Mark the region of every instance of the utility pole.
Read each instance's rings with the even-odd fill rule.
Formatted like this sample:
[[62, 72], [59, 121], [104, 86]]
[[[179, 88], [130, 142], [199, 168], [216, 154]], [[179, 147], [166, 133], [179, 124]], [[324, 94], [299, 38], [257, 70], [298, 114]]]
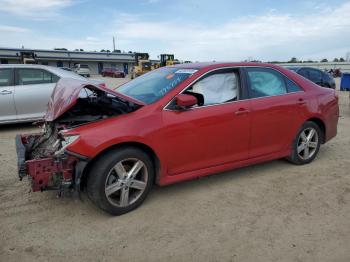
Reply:
[[113, 35], [113, 51], [117, 50], [115, 48], [115, 37]]

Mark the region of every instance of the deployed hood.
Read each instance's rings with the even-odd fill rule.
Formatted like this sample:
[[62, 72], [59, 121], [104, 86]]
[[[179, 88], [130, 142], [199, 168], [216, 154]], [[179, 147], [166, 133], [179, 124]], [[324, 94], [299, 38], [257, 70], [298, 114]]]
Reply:
[[106, 88], [102, 86], [98, 86], [94, 83], [82, 80], [67, 78], [61, 78], [57, 83], [54, 89], [48, 104], [47, 112], [45, 118], [46, 121], [53, 121], [62, 115], [66, 112], [76, 104], [80, 94], [81, 90], [88, 86], [90, 89], [103, 91], [114, 96], [117, 96], [131, 102], [139, 105], [143, 105], [143, 103], [128, 97], [126, 97], [110, 89]]

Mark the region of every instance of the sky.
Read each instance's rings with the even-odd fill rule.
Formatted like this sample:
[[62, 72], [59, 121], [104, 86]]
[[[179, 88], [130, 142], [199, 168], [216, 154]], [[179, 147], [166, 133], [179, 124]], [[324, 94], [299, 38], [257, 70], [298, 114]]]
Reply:
[[204, 61], [240, 61], [244, 60], [287, 61], [294, 57], [303, 60], [320, 60], [324, 58], [332, 60], [336, 57], [345, 57], [350, 50], [350, 0], [307, 1], [301, 0], [248, 0], [244, 1], [228, 0], [126, 0], [122, 1], [116, 0], [97, 1], [87, 0], [0, 0], [0, 47], [19, 47], [44, 49], [65, 48], [70, 50], [79, 49], [90, 51], [105, 49], [113, 50], [112, 37], [116, 38], [116, 49], [127, 51], [148, 52], [154, 60], [162, 53], [173, 53], [179, 60]]

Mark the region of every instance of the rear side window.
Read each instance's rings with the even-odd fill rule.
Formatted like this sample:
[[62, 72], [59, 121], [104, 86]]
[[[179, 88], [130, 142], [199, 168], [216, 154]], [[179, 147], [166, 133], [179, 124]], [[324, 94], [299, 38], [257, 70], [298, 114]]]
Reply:
[[284, 79], [284, 76], [272, 69], [266, 68], [246, 68], [247, 72], [250, 89], [250, 97], [252, 98], [265, 97], [279, 95], [287, 93], [286, 83]]
[[286, 82], [288, 93], [297, 92], [302, 91], [302, 89], [292, 81], [287, 78], [285, 78], [286, 80]]
[[17, 79], [18, 85], [28, 85], [37, 84], [56, 83], [59, 79], [59, 77], [45, 70], [39, 69], [31, 69], [28, 68], [24, 69], [17, 69]]
[[12, 85], [12, 69], [0, 69], [0, 87], [3, 86], [8, 86]]
[[57, 83], [60, 78], [56, 75], [52, 74], [51, 75], [51, 83]]

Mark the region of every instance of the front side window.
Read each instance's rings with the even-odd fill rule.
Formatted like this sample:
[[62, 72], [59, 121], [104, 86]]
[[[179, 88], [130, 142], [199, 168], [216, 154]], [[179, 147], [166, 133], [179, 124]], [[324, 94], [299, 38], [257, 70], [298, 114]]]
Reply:
[[192, 86], [191, 90], [187, 90], [187, 92], [191, 92], [202, 95], [204, 100], [202, 105], [208, 105], [219, 104], [237, 100], [238, 98], [238, 90], [239, 84], [237, 74], [234, 72], [229, 72], [225, 73], [219, 73], [211, 75], [199, 81]]
[[267, 68], [246, 68], [247, 72], [250, 89], [250, 97], [253, 98], [272, 96], [279, 95], [287, 93], [286, 84], [284, 80], [284, 76], [274, 70]]
[[321, 72], [317, 70], [310, 69], [309, 72], [309, 79], [314, 82], [321, 82], [322, 76]]
[[323, 73], [323, 80], [326, 82], [332, 82], [333, 80], [331, 76], [329, 76], [331, 75], [327, 73]]
[[299, 74], [304, 77], [309, 79], [309, 71], [306, 69], [302, 69], [298, 71], [298, 75]]
[[12, 81], [12, 70], [10, 69], [0, 69], [0, 87], [3, 86], [10, 86]]
[[150, 104], [157, 101], [163, 97], [190, 76], [198, 70], [191, 69], [167, 68], [162, 68], [143, 75], [125, 84], [116, 89], [116, 91], [122, 94], [138, 100], [143, 102], [147, 104]]
[[45, 70], [39, 69], [31, 69], [27, 68], [25, 69], [18, 69], [18, 84], [21, 85], [43, 84], [50, 83], [54, 83], [58, 81], [58, 79], [56, 76]]

